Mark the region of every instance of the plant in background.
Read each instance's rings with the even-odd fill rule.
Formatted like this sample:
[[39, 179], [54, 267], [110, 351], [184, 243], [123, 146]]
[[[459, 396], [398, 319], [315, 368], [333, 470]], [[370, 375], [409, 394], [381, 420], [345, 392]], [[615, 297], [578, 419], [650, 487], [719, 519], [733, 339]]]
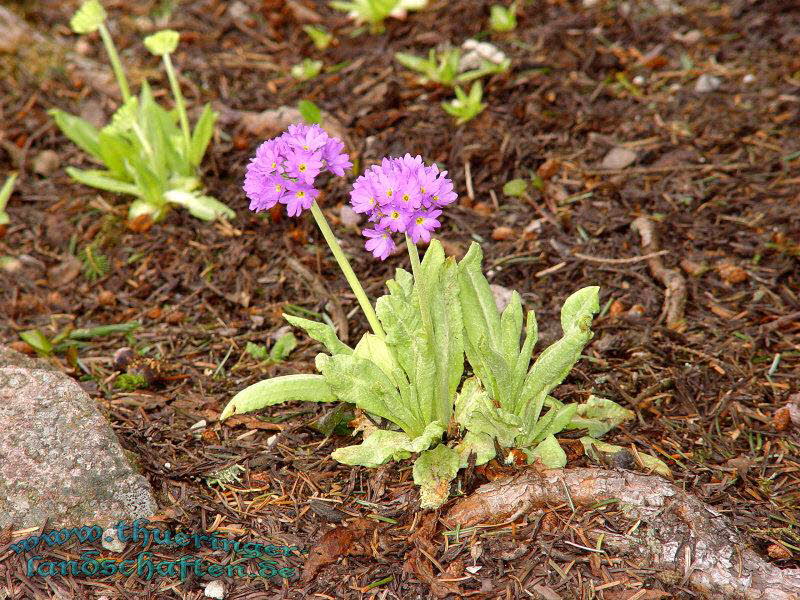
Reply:
[[427, 4], [427, 0], [335, 0], [329, 3], [332, 8], [346, 12], [358, 23], [369, 23], [372, 33], [381, 33], [384, 29], [384, 21], [387, 17], [392, 16], [400, 18], [404, 17], [407, 11], [417, 11], [423, 9]]
[[292, 77], [300, 81], [307, 81], [319, 75], [323, 66], [323, 62], [319, 60], [315, 60], [308, 58], [304, 58], [301, 62], [293, 66], [290, 70]]
[[94, 159], [105, 166], [105, 170], [67, 168], [67, 173], [78, 182], [100, 189], [136, 197], [129, 210], [129, 219], [145, 215], [156, 221], [163, 219], [171, 205], [182, 205], [194, 216], [207, 221], [221, 216], [233, 218], [235, 213], [219, 201], [203, 193], [198, 171], [212, 135], [217, 115], [207, 103], [193, 130], [190, 129], [185, 104], [170, 56], [177, 46], [179, 33], [167, 30], [150, 36], [143, 41], [150, 52], [162, 57], [175, 101], [175, 110], [167, 111], [156, 103], [147, 82], [143, 82], [139, 97], [132, 96], [113, 43], [104, 24], [106, 13], [97, 0], [86, 0], [70, 22], [75, 33], [87, 33], [99, 30], [113, 67], [123, 98], [123, 104], [112, 117], [111, 123], [99, 131], [85, 120], [57, 109], [48, 111], [64, 134]]
[[10, 219], [5, 209], [9, 199], [13, 191], [17, 177], [17, 173], [11, 173], [6, 179], [0, 191], [0, 227], [6, 226], [10, 223]]
[[[547, 349], [528, 370], [536, 335], [536, 318], [529, 312], [525, 342], [519, 349], [522, 322], [521, 301], [516, 292], [509, 307], [499, 316], [486, 280], [480, 271], [481, 251], [475, 243], [460, 264], [445, 255], [441, 244], [430, 236], [440, 225], [441, 209], [457, 198], [446, 172], [424, 164], [421, 157], [386, 158], [355, 180], [350, 201], [354, 211], [367, 215], [371, 227], [363, 229], [366, 249], [383, 261], [395, 248], [393, 234], [404, 235], [413, 272], [397, 268], [395, 277], [387, 282], [388, 294], [378, 298], [373, 309], [314, 200], [319, 192], [312, 187], [313, 179], [323, 168], [340, 175], [344, 170], [331, 168], [332, 162], [345, 163], [346, 155], [333, 160], [327, 144], [342, 145], [315, 126], [294, 125], [280, 137], [262, 144], [248, 169], [245, 186], [253, 210], [265, 210], [280, 202], [288, 205], [292, 217], [310, 208], [372, 327], [353, 348], [339, 340], [332, 326], [289, 315], [284, 317], [326, 347], [315, 359], [319, 375], [299, 374], [264, 380], [239, 391], [225, 408], [220, 419], [289, 401], [344, 402], [364, 411], [359, 426], [363, 442], [335, 450], [331, 457], [345, 464], [371, 467], [416, 456], [413, 469], [423, 508], [437, 508], [447, 500], [452, 479], [474, 456], [478, 465], [494, 458], [497, 447], [518, 448], [530, 462], [537, 459], [550, 466], [564, 465], [554, 434], [566, 428], [586, 428], [591, 436], [598, 436], [631, 415], [612, 402], [592, 397], [585, 405], [564, 405], [547, 394], [565, 378], [591, 334], [589, 326], [597, 305], [597, 288], [586, 288], [569, 297], [562, 311], [563, 339]], [[475, 375], [462, 383], [465, 354]], [[419, 257], [416, 242], [430, 242], [422, 261]], [[291, 196], [295, 190], [305, 191], [301, 202]]]
[[499, 63], [480, 58], [475, 69], [464, 69], [462, 63], [462, 54], [459, 48], [448, 48], [437, 53], [435, 49], [430, 49], [427, 58], [422, 58], [411, 54], [399, 52], [395, 54], [396, 60], [409, 69], [419, 72], [422, 76], [422, 82], [433, 82], [448, 86], [453, 86], [458, 83], [466, 83], [488, 75], [505, 72], [510, 66], [510, 60], [504, 59]]
[[516, 7], [516, 2], [514, 2], [508, 7], [501, 5], [492, 5], [490, 9], [490, 27], [493, 31], [500, 32], [506, 32], [514, 30], [517, 26]]
[[333, 35], [324, 28], [320, 26], [310, 25], [304, 25], [303, 29], [311, 39], [316, 48], [320, 50], [324, 50], [328, 48], [333, 40]]
[[484, 110], [487, 105], [482, 102], [483, 89], [480, 82], [476, 81], [471, 88], [468, 95], [458, 86], [455, 88], [456, 98], [448, 102], [443, 102], [442, 107], [446, 112], [455, 118], [457, 124], [462, 124], [468, 122]]
[[322, 121], [322, 110], [314, 103], [306, 99], [298, 101], [298, 111], [303, 119], [308, 124], [320, 124]]

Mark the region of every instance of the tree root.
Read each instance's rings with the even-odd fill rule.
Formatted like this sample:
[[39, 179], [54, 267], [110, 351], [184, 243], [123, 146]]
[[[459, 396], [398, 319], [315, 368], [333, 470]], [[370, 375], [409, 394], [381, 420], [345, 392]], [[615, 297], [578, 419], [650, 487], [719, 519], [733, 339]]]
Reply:
[[662, 478], [620, 471], [582, 468], [538, 471], [529, 469], [514, 477], [498, 479], [482, 486], [474, 493], [451, 508], [443, 520], [450, 527], [513, 521], [528, 512], [569, 501], [575, 506], [589, 506], [608, 499], [617, 499], [619, 508], [641, 523], [631, 535], [604, 533], [602, 548], [607, 552], [634, 558], [644, 566], [659, 570], [668, 578], [690, 586], [705, 597], [756, 600], [800, 600], [800, 570], [782, 570], [764, 560], [748, 547], [731, 526], [728, 519]]
[[[652, 275], [662, 283], [666, 289], [663, 309], [659, 320], [666, 319], [667, 328], [676, 329], [682, 326], [687, 295], [686, 283], [684, 278], [678, 270], [665, 268], [660, 255], [654, 255], [647, 260]], [[632, 222], [631, 227], [640, 234], [643, 251], [648, 254], [659, 252], [659, 246], [653, 222], [645, 217], [639, 217]]]

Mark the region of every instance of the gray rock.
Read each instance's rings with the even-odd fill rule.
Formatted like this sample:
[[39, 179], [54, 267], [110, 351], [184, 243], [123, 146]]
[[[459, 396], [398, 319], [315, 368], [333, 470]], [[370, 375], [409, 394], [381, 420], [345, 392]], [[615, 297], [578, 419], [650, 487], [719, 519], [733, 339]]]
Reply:
[[10, 526], [21, 528], [41, 526], [47, 518], [49, 527], [71, 527], [96, 524], [106, 527], [119, 522], [151, 517], [157, 509], [150, 486], [144, 477], [133, 470], [111, 428], [94, 403], [74, 380], [42, 363], [28, 358], [0, 345], [0, 448], [0, 528]]
[[222, 580], [214, 580], [209, 582], [206, 586], [204, 590], [204, 594], [206, 597], [218, 600], [224, 600], [225, 596], [225, 591], [224, 584]]
[[356, 226], [360, 223], [362, 218], [361, 215], [356, 212], [347, 204], [343, 204], [339, 211], [339, 216], [343, 225], [347, 227], [352, 227]]
[[123, 553], [127, 544], [119, 539], [117, 529], [116, 527], [109, 527], [103, 532], [101, 544], [103, 548], [116, 553]]

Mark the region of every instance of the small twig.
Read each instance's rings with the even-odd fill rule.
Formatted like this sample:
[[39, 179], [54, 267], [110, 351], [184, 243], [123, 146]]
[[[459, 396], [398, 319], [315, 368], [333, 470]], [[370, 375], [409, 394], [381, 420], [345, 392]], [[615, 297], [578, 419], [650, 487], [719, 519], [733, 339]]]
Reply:
[[596, 257], [575, 252], [573, 252], [573, 256], [580, 259], [592, 262], [607, 264], [629, 264], [651, 259], [652, 258], [669, 253], [665, 250], [655, 252], [634, 257], [614, 259], [610, 258]]
[[[686, 281], [679, 271], [665, 267], [660, 257], [655, 255], [648, 259], [648, 266], [653, 276], [665, 286], [665, 296], [663, 308], [659, 321], [666, 319], [667, 326], [672, 329], [678, 328], [683, 322], [687, 294]], [[642, 249], [649, 254], [655, 254], [659, 252], [657, 238], [653, 222], [645, 217], [639, 217], [632, 222], [631, 227], [640, 234], [642, 241]]]
[[711, 171], [715, 170], [720, 171], [733, 171], [753, 166], [746, 163], [736, 163], [728, 165], [719, 165], [697, 164], [678, 165], [659, 167], [638, 167], [618, 169], [581, 169], [582, 174], [595, 175], [610, 175], [623, 174], [627, 175], [646, 174], [662, 174], [683, 171], [689, 171], [702, 170]]

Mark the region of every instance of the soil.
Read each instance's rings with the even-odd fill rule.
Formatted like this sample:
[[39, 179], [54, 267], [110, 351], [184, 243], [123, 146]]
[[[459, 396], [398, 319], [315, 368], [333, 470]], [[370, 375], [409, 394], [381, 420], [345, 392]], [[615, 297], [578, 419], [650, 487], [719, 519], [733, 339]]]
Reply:
[[[678, 484], [728, 518], [755, 551], [782, 568], [800, 567], [800, 430], [785, 409], [800, 382], [800, 7], [782, 1], [520, 2], [517, 30], [497, 34], [488, 30], [489, 0], [432, 1], [426, 10], [387, 22], [384, 34], [355, 34], [353, 23], [321, 1], [107, 2], [110, 27], [129, 72], [167, 90], [163, 69], [139, 42], [158, 25], [180, 30], [182, 42], [174, 58], [189, 105], [260, 111], [311, 99], [345, 126], [361, 169], [387, 155], [417, 154], [446, 166], [461, 197], [446, 213], [438, 237], [458, 257], [474, 239], [482, 244], [490, 283], [518, 290], [541, 324], [539, 350], [558, 336], [558, 312], [565, 297], [581, 286], [600, 285], [602, 313], [595, 321], [595, 338], [556, 396], [565, 401], [583, 401], [593, 392], [635, 410], [638, 418], [606, 438], [667, 461]], [[16, 272], [0, 274], [0, 342], [21, 348], [19, 333], [37, 328], [50, 338], [68, 329], [140, 322], [134, 333], [93, 338], [49, 359], [76, 378], [102, 406], [125, 448], [134, 453], [160, 500], [160, 527], [301, 548], [306, 552], [280, 560], [303, 577], [248, 580], [226, 577], [227, 598], [600, 598], [619, 600], [697, 597], [680, 578], [666, 577], [643, 564], [598, 554], [587, 530], [623, 533], [632, 526], [614, 506], [575, 512], [568, 503], [496, 527], [447, 532], [435, 513], [421, 511], [409, 461], [372, 470], [339, 465], [328, 455], [351, 438], [321, 433], [314, 425], [331, 407], [293, 404], [219, 425], [217, 418], [232, 394], [268, 376], [311, 372], [319, 346], [297, 331], [298, 347], [282, 362], [266, 366], [244, 351], [248, 342], [269, 345], [288, 329], [281, 313], [345, 318], [351, 342], [367, 325], [312, 219], [250, 214], [241, 186], [245, 166], [260, 141], [233, 122], [219, 128], [203, 164], [208, 191], [238, 212], [231, 223], [206, 224], [177, 209], [149, 230], [124, 222], [128, 200], [72, 183], [62, 167], [91, 164], [56, 128], [45, 111], [53, 107], [107, 119], [117, 105], [62, 64], [26, 65], [0, 54], [0, 173], [20, 170], [0, 253], [17, 259]], [[422, 84], [392, 58], [397, 50], [422, 54], [438, 43], [460, 44], [469, 36], [493, 42], [512, 59], [511, 72], [484, 79], [486, 111], [459, 127], [438, 105], [453, 95], [446, 87]], [[201, 598], [206, 579], [26, 577], [22, 560], [12, 556], [0, 568], [11, 598]], [[365, 252], [358, 230], [340, 224], [338, 206], [346, 201], [352, 176], [330, 180], [321, 203], [372, 298], [407, 258], [401, 253], [379, 263]], [[106, 65], [99, 38], [71, 36], [67, 24], [77, 2], [38, 1], [9, 3], [33, 28]], [[683, 322], [668, 326], [662, 316], [665, 288], [649, 268], [640, 236], [630, 224], [643, 215], [655, 223], [664, 265], [685, 277], [687, 295]], [[152, 359], [160, 377], [146, 390], [115, 389], [114, 353], [125, 345]], [[108, 274], [90, 281], [73, 257], [94, 241], [111, 263]], [[305, 56], [325, 61], [326, 71], [307, 83], [296, 82], [288, 70]], [[327, 50], [317, 50], [300, 27], [317, 18], [337, 39]], [[462, 474], [456, 493], [465, 495], [505, 469], [495, 466]], [[635, 163], [616, 169], [602, 168], [604, 156], [619, 146], [636, 152]], [[46, 176], [33, 172], [34, 159], [44, 150], [56, 151], [61, 165]], [[501, 188], [510, 179], [538, 177], [523, 197], [506, 197]], [[711, 92], [695, 91], [700, 75], [716, 76], [720, 86]], [[236, 465], [238, 481], [220, 485], [209, 478]], [[235, 553], [216, 552], [212, 560], [228, 565]], [[570, 466], [586, 466], [589, 459], [571, 456]], [[171, 16], [153, 17], [172, 5]]]

